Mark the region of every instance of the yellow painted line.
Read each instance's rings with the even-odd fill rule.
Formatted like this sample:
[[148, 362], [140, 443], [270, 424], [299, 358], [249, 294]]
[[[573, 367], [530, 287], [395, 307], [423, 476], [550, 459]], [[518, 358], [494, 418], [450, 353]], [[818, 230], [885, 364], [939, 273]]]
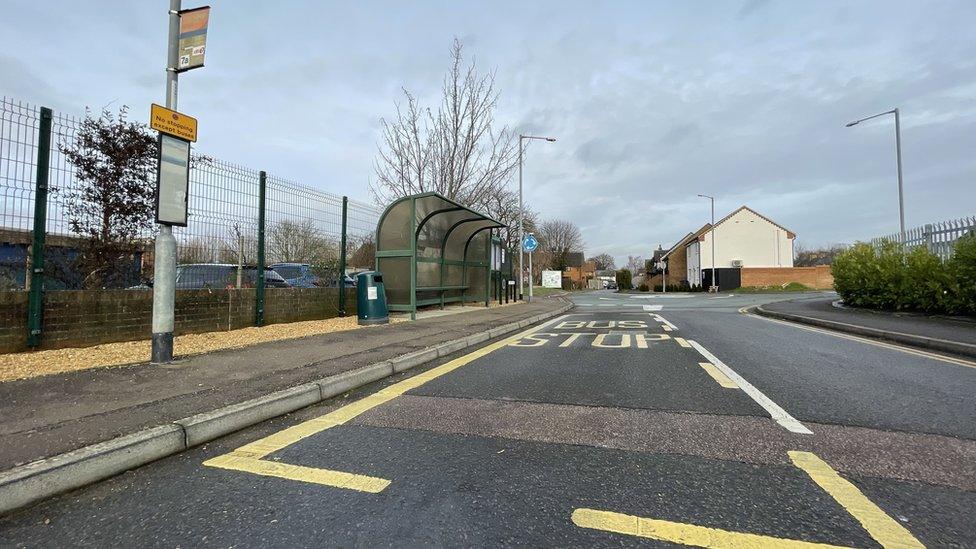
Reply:
[[392, 482], [385, 479], [338, 471], [314, 468], [244, 457], [238, 457], [231, 454], [226, 454], [203, 463], [208, 466], [251, 473], [261, 475], [329, 486], [371, 493], [378, 493], [385, 489]]
[[288, 428], [240, 447], [228, 453], [205, 461], [202, 465], [325, 485], [368, 492], [379, 492], [390, 484], [388, 480], [331, 470], [319, 469], [262, 460], [268, 455], [306, 438], [348, 421], [407, 392], [516, 341], [564, 318], [564, 315], [489, 345], [446, 363], [389, 386], [377, 392], [331, 412]]
[[662, 327], [663, 331], [667, 332], [671, 332], [673, 330], [670, 326], [662, 324]]
[[835, 549], [841, 546], [801, 541], [755, 534], [736, 532], [688, 524], [621, 514], [615, 512], [578, 508], [572, 514], [571, 519], [578, 527], [600, 530], [696, 547], [731, 549], [737, 548], [746, 549], [784, 548], [789, 549]]
[[747, 312], [744, 307], [740, 312], [750, 317], [809, 331], [889, 349], [913, 355], [972, 368], [976, 368], [976, 362], [895, 344], [888, 343], [853, 335], [787, 321], [766, 317]]
[[674, 340], [681, 346], [686, 348], [690, 348], [692, 346], [683, 338], [679, 337], [675, 337]]
[[877, 542], [886, 548], [925, 548], [922, 544], [905, 528], [868, 499], [857, 487], [842, 477], [824, 461], [810, 452], [790, 451], [788, 454], [793, 463], [808, 474], [813, 480], [851, 514]]
[[738, 385], [724, 373], [718, 369], [713, 364], [706, 362], [700, 362], [699, 364], [702, 369], [707, 373], [721, 386], [725, 388], [738, 389]]

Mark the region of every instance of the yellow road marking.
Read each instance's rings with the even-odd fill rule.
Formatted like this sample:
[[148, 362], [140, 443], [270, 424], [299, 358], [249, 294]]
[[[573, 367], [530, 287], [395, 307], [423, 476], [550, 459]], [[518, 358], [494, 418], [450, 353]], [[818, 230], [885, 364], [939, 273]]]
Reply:
[[569, 347], [573, 343], [580, 337], [584, 335], [593, 335], [588, 333], [571, 333], [569, 338], [567, 338], [564, 342], [559, 345], [559, 347]]
[[735, 532], [681, 523], [627, 515], [619, 513], [582, 508], [578, 508], [571, 514], [572, 521], [580, 527], [618, 533], [685, 545], [707, 548], [729, 548], [758, 549], [763, 548], [814, 549], [837, 548], [841, 546], [829, 545], [748, 533]]
[[323, 485], [371, 493], [378, 493], [385, 489], [391, 482], [385, 479], [338, 471], [314, 468], [244, 457], [238, 457], [231, 454], [225, 454], [204, 463], [209, 466], [298, 481]]
[[629, 348], [630, 344], [630, 334], [621, 334], [620, 336], [621, 340], [619, 344], [611, 344], [605, 343], [606, 338], [611, 334], [598, 334], [594, 339], [592, 346], [599, 348]]
[[706, 362], [700, 362], [699, 365], [707, 373], [721, 386], [725, 388], [737, 389], [740, 387], [736, 383], [725, 374], [714, 366], [713, 364]]
[[672, 330], [672, 328], [670, 326], [663, 324], [662, 323], [662, 327], [663, 331], [667, 332], [671, 332]]
[[679, 337], [675, 337], [674, 340], [681, 346], [686, 348], [690, 348], [692, 346], [683, 338]]
[[748, 307], [743, 307], [738, 311], [747, 316], [800, 329], [823, 334], [880, 347], [898, 351], [909, 354], [972, 368], [976, 368], [976, 362], [968, 360], [884, 342], [839, 332], [763, 316], [748, 312]]
[[790, 451], [788, 454], [793, 463], [808, 474], [814, 481], [860, 522], [866, 531], [885, 548], [920, 548], [924, 547], [910, 532], [871, 501], [854, 485], [842, 477], [824, 461], [810, 452]]
[[326, 414], [291, 427], [240, 447], [228, 453], [203, 462], [205, 466], [241, 471], [256, 474], [375, 493], [381, 491], [390, 484], [389, 480], [337, 471], [313, 468], [262, 460], [268, 455], [308, 437], [335, 426], [340, 425], [375, 407], [385, 403], [409, 391], [516, 341], [564, 318], [564, 315], [550, 321], [484, 347], [468, 354], [389, 386], [373, 394]]

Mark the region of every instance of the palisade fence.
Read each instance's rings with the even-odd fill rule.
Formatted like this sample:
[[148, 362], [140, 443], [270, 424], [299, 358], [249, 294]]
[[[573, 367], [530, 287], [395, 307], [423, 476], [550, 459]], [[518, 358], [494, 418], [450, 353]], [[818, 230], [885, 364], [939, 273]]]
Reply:
[[[0, 103], [0, 312], [0, 353], [37, 346], [54, 347], [148, 338], [150, 333], [154, 235], [153, 212], [138, 211], [135, 219], [111, 218], [104, 204], [112, 199], [95, 193], [89, 183], [81, 181], [61, 148], [76, 141], [84, 119], [55, 112], [51, 119], [50, 148], [47, 189], [39, 188], [36, 175], [41, 133], [41, 108], [5, 96]], [[372, 240], [380, 211], [375, 207], [245, 167], [194, 153], [191, 159], [188, 226], [173, 228], [178, 244], [176, 321], [178, 334], [336, 316], [354, 310], [355, 298], [336, 289], [344, 281], [343, 270], [372, 268]], [[265, 292], [258, 296], [258, 257], [265, 257]], [[35, 212], [43, 212], [43, 239], [34, 238]], [[43, 249], [43, 269], [31, 265], [32, 250]], [[36, 303], [28, 298], [32, 284], [41, 283]], [[259, 250], [262, 208], [264, 213], [264, 250]], [[39, 319], [28, 334], [27, 317]], [[113, 230], [127, 223], [137, 228], [125, 231]], [[91, 236], [100, 230], [110, 238]]]
[[[926, 247], [930, 252], [940, 257], [941, 261], [946, 261], [952, 257], [955, 243], [959, 238], [971, 232], [976, 231], [976, 216], [949, 220], [917, 227], [906, 230], [905, 239], [905, 249], [909, 250], [922, 246]], [[897, 233], [871, 239], [871, 243], [877, 250], [884, 241], [901, 242], [901, 233]]]

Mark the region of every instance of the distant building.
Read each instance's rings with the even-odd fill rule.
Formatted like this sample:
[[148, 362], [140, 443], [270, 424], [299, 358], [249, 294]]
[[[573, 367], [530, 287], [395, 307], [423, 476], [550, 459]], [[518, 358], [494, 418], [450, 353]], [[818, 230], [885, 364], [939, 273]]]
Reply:
[[[715, 267], [719, 269], [750, 267], [793, 267], [793, 248], [796, 234], [745, 205], [715, 223], [714, 231], [715, 247]], [[667, 263], [668, 284], [674, 284], [685, 281], [692, 286], [703, 285], [703, 272], [712, 269], [712, 226], [706, 223], [699, 229], [686, 235], [660, 257]], [[661, 284], [660, 276], [655, 276], [652, 283]]]

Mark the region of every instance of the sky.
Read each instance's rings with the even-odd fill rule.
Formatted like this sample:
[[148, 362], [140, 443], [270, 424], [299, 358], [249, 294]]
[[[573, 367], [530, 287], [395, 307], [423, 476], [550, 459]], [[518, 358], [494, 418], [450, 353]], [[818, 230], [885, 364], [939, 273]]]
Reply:
[[[367, 202], [382, 117], [391, 117], [404, 87], [434, 106], [455, 36], [481, 69], [494, 71], [500, 98], [495, 118], [518, 132], [556, 136], [556, 143], [533, 143], [525, 155], [525, 201], [543, 217], [571, 220], [581, 228], [588, 256], [608, 252], [622, 265], [629, 254], [647, 256], [659, 245], [666, 247], [709, 220], [709, 202], [696, 194], [715, 195], [716, 219], [745, 204], [798, 234], [797, 244], [807, 247], [860, 241], [899, 230], [893, 117], [886, 116], [846, 129], [845, 122], [899, 107], [901, 114], [907, 227], [976, 214], [976, 2], [817, 1], [607, 2], [536, 1], [532, 2], [378, 1], [361, 2], [213, 0], [205, 67], [181, 75], [178, 109], [200, 119], [199, 152]], [[150, 102], [163, 103], [168, 1], [5, 1], [0, 28], [0, 94], [72, 114], [129, 104], [134, 118], [147, 119]]]

